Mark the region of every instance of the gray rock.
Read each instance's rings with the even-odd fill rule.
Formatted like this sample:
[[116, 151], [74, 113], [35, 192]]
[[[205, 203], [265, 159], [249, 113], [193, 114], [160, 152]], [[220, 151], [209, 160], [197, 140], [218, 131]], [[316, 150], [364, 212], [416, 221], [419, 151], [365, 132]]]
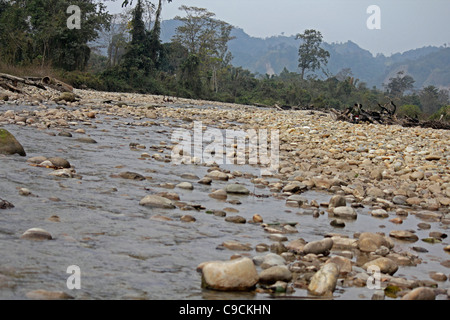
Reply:
[[8, 155], [12, 155], [17, 154], [21, 156], [26, 156], [26, 153], [23, 147], [19, 142], [10, 132], [5, 129], [0, 129], [0, 154]]
[[247, 195], [251, 192], [244, 186], [239, 184], [230, 184], [226, 186], [225, 191], [230, 194], [238, 194]]
[[345, 207], [346, 205], [346, 199], [344, 196], [338, 195], [336, 195], [332, 197], [329, 202], [329, 207], [332, 208], [341, 207]]
[[176, 207], [175, 206], [172, 200], [162, 197], [154, 195], [148, 195], [141, 200], [139, 204], [142, 206], [153, 208], [173, 209]]
[[279, 266], [274, 266], [266, 269], [262, 271], [259, 275], [259, 282], [263, 284], [272, 284], [278, 282], [276, 281], [281, 281], [288, 282], [292, 280], [292, 274], [289, 270], [287, 266], [283, 265], [277, 265]]
[[326, 254], [330, 251], [333, 246], [333, 240], [330, 238], [327, 238], [317, 241], [310, 242], [305, 245], [302, 251], [306, 254], [310, 253], [319, 254]]
[[229, 216], [225, 218], [225, 221], [228, 222], [235, 223], [244, 224], [246, 223], [246, 219], [241, 216], [237, 215], [235, 216]]
[[175, 186], [182, 189], [190, 190], [193, 190], [194, 188], [192, 184], [188, 182], [182, 182], [178, 184]]
[[51, 240], [53, 239], [50, 233], [47, 231], [43, 229], [37, 228], [33, 228], [29, 229], [22, 234], [21, 239], [34, 240], [36, 241]]
[[62, 168], [71, 168], [71, 164], [66, 159], [59, 157], [52, 157], [54, 158], [49, 158], [48, 161], [50, 161], [55, 167]]
[[357, 213], [353, 208], [349, 207], [338, 207], [333, 209], [333, 215], [340, 218], [347, 219], [356, 219], [357, 217]]

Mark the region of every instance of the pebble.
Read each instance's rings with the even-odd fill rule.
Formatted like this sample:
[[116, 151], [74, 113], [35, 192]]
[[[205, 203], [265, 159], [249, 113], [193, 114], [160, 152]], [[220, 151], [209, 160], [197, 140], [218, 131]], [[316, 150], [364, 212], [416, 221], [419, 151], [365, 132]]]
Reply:
[[240, 224], [244, 224], [246, 223], [246, 219], [244, 217], [237, 215], [235, 216], [229, 216], [225, 218], [225, 221], [228, 222]]
[[182, 189], [190, 190], [193, 190], [194, 188], [192, 184], [188, 182], [182, 182], [178, 184], [175, 186]]
[[228, 184], [225, 189], [226, 193], [233, 194], [247, 195], [251, 192], [244, 186], [239, 184]]
[[330, 238], [326, 238], [324, 239], [310, 242], [305, 245], [303, 249], [303, 253], [306, 254], [310, 253], [319, 254], [326, 254], [330, 251], [333, 246], [333, 240]]
[[372, 266], [378, 267], [381, 273], [392, 275], [398, 270], [398, 265], [392, 260], [388, 258], [383, 257], [367, 262], [361, 267], [365, 270]]

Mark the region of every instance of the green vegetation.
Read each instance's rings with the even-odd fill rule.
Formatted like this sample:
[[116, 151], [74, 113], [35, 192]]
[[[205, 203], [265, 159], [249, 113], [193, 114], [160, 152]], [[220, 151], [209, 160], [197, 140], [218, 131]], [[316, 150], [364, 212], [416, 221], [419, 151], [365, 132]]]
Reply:
[[[183, 6], [179, 7], [184, 16], [175, 17], [179, 24], [170, 43], [161, 43], [161, 16], [165, 3], [161, 0], [154, 4], [147, 0], [122, 1], [127, 10], [119, 15], [109, 15], [102, 4], [94, 0], [20, 0], [16, 1], [0, 0], [0, 71], [17, 74], [32, 70], [33, 75], [45, 73], [54, 75], [78, 88], [87, 88], [110, 91], [146, 93], [230, 102], [245, 104], [291, 106], [344, 109], [356, 102], [362, 104], [365, 110], [379, 110], [378, 103], [384, 104], [392, 100], [400, 106], [398, 115], [413, 117], [431, 116], [448, 121], [449, 96], [447, 91], [431, 85], [416, 92], [413, 77], [400, 72], [390, 79], [384, 90], [369, 88], [367, 84], [354, 77], [350, 68], [343, 68], [333, 76], [326, 70], [330, 56], [336, 53], [325, 50], [321, 32], [314, 30], [306, 30], [295, 38], [300, 41], [298, 52], [298, 72], [292, 72], [285, 69], [277, 75], [255, 75], [249, 71], [231, 64], [232, 58], [228, 45], [233, 38], [231, 34], [232, 26], [216, 18], [214, 13], [202, 8]], [[82, 29], [67, 29], [68, 5], [78, 5], [82, 12]], [[108, 40], [103, 45], [107, 51], [107, 56], [103, 56], [93, 50], [100, 32]], [[325, 79], [319, 78], [315, 72], [320, 70], [326, 75]]]

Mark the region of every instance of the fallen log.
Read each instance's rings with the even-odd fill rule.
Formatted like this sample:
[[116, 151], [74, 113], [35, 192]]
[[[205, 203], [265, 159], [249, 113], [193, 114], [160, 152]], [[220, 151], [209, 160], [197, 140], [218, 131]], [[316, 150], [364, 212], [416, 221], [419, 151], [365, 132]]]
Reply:
[[23, 83], [23, 84], [37, 87], [43, 90], [46, 90], [46, 87], [42, 84], [38, 82], [31, 80], [18, 77], [14, 76], [8, 74], [0, 73], [0, 78], [2, 78], [10, 81], [13, 82], [13, 86], [16, 87], [18, 83]]

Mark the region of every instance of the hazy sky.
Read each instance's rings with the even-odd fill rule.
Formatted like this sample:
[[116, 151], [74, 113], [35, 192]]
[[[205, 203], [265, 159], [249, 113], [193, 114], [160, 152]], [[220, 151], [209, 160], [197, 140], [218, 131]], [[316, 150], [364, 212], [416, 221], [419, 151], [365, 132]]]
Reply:
[[[374, 54], [381, 53], [388, 55], [430, 45], [440, 46], [446, 44], [450, 45], [450, 0], [295, 0], [173, 0], [173, 3], [166, 3], [163, 10], [163, 19], [171, 19], [177, 15], [184, 14], [177, 9], [182, 5], [201, 7], [215, 13], [217, 18], [243, 29], [249, 35], [262, 38], [282, 34], [289, 36], [301, 33], [306, 29], [312, 28], [321, 31], [325, 42], [344, 42], [351, 40]], [[373, 12], [367, 14], [367, 8], [373, 4], [380, 8], [380, 29], [368, 29], [367, 20], [372, 16]], [[106, 1], [111, 13], [115, 13], [121, 10], [120, 6], [122, 0], [114, 2]]]

